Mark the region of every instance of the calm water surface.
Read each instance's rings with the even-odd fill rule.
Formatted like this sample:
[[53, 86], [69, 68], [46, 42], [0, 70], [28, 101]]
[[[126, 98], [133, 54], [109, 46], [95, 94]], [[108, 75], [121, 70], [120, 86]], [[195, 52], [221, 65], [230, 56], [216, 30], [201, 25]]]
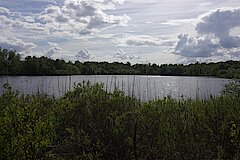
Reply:
[[7, 82], [12, 86], [14, 90], [18, 90], [20, 94], [29, 94], [42, 93], [46, 94], [50, 96], [58, 97], [64, 95], [67, 91], [73, 87], [75, 83], [79, 83], [85, 81], [89, 81], [92, 83], [100, 82], [104, 83], [104, 89], [109, 92], [116, 88], [117, 88], [125, 92], [126, 95], [132, 95], [139, 99], [144, 100], [149, 100], [171, 96], [172, 98], [179, 99], [195, 98], [198, 97], [203, 99], [207, 98], [211, 95], [215, 96], [219, 96], [223, 87], [230, 80], [220, 78], [198, 77], [189, 77], [157, 76], [146, 76], [112, 75], [101, 75], [85, 76], [79, 75], [81, 76], [13, 76], [15, 77], [7, 76], [9, 77], [4, 76], [0, 77], [0, 94], [4, 93], [3, 92], [3, 84]]

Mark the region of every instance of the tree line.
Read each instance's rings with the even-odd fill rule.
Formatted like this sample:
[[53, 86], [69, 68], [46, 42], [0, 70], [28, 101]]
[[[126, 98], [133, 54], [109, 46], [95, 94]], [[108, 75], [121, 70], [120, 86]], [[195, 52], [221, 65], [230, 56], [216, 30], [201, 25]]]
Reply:
[[83, 62], [77, 61], [73, 62], [60, 59], [54, 60], [46, 57], [42, 57], [28, 56], [23, 59], [16, 51], [9, 50], [0, 48], [0, 75], [151, 75], [174, 76], [210, 76], [230, 78], [240, 78], [240, 61], [231, 61], [212, 63], [201, 63], [197, 62], [193, 64], [186, 65], [180, 64], [165, 64], [161, 65], [153, 64], [137, 64], [131, 65], [128, 61], [127, 63], [117, 62], [110, 63], [108, 62]]

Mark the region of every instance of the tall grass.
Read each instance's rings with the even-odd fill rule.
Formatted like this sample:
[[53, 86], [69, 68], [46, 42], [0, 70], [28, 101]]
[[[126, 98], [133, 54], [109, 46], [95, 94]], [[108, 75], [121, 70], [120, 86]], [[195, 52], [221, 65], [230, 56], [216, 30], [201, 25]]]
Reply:
[[226, 94], [219, 97], [202, 100], [198, 99], [194, 100], [176, 100], [169, 98], [144, 102], [142, 102], [134, 97], [126, 96], [123, 92], [116, 89], [110, 93], [104, 90], [103, 84], [92, 84], [84, 82], [76, 85], [62, 97], [56, 99], [35, 95], [24, 97], [12, 91], [10, 86], [6, 85], [5, 93], [0, 98], [0, 159], [100, 159], [200, 159], [240, 159], [240, 100], [238, 96]]

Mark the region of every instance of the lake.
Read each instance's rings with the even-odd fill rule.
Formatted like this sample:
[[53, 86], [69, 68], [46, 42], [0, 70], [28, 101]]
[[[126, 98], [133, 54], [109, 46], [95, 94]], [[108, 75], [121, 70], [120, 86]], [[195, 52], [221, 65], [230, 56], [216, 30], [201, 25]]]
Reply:
[[77, 83], [85, 81], [89, 81], [92, 83], [100, 82], [104, 83], [104, 90], [109, 92], [116, 88], [117, 88], [125, 92], [126, 95], [134, 96], [139, 99], [144, 100], [151, 100], [165, 97], [170, 96], [175, 99], [182, 99], [195, 98], [197, 97], [203, 99], [210, 97], [210, 95], [219, 96], [225, 84], [229, 82], [229, 79], [206, 77], [193, 77], [171, 76], [161, 76], [121, 75], [93, 75], [89, 76], [81, 75], [74, 76], [7, 76], [0, 76], [0, 94], [4, 93], [3, 92], [3, 85], [7, 82], [11, 85], [14, 90], [18, 90], [20, 94], [26, 95], [29, 94], [42, 93], [46, 94], [50, 96], [58, 97], [62, 96]]

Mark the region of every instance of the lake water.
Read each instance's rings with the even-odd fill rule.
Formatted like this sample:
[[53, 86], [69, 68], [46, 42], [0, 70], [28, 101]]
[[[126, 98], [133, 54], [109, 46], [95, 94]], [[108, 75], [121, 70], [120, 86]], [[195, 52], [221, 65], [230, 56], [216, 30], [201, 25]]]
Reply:
[[4, 93], [3, 92], [3, 85], [7, 82], [11, 85], [14, 90], [18, 90], [20, 94], [28, 94], [43, 93], [52, 96], [56, 97], [63, 96], [68, 90], [72, 88], [75, 83], [79, 83], [85, 81], [89, 81], [92, 83], [100, 82], [104, 83], [104, 89], [109, 92], [116, 88], [117, 88], [125, 92], [126, 95], [134, 96], [139, 99], [144, 100], [149, 100], [161, 98], [165, 97], [170, 96], [175, 99], [181, 99], [194, 98], [198, 97], [202, 99], [208, 98], [211, 95], [215, 96], [219, 96], [224, 86], [230, 80], [226, 79], [207, 77], [189, 77], [157, 76], [148, 76], [110, 75], [98, 75], [86, 76], [81, 75], [77, 76], [13, 76], [15, 77], [7, 76], [0, 76], [0, 94]]

